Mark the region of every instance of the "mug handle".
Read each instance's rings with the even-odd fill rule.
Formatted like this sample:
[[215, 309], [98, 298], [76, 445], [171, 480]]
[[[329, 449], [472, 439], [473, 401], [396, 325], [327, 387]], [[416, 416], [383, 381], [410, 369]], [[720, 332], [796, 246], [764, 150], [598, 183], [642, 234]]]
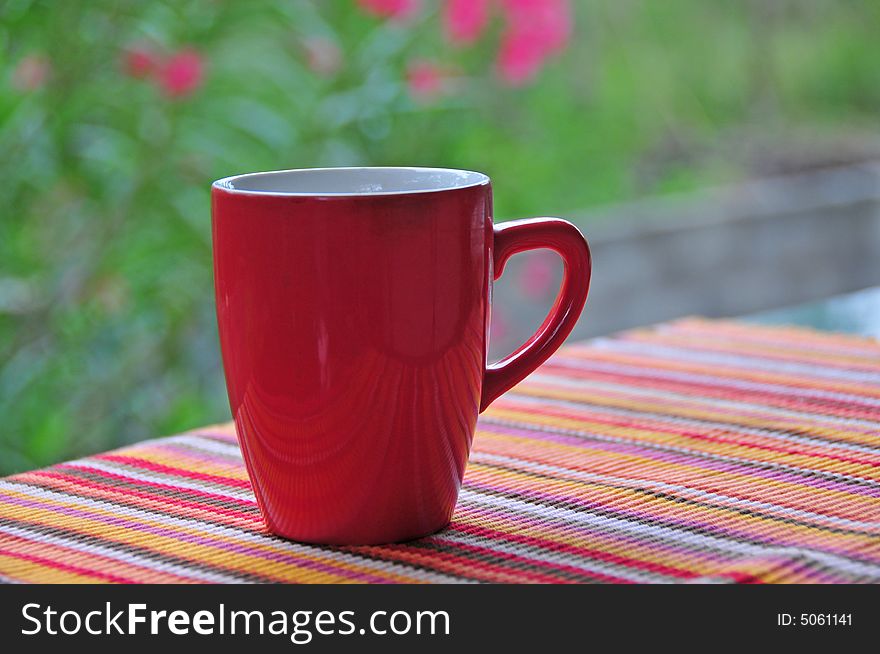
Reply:
[[485, 371], [480, 408], [481, 413], [498, 397], [521, 381], [545, 361], [560, 347], [575, 325], [585, 304], [591, 279], [591, 256], [587, 242], [579, 230], [570, 222], [556, 218], [535, 218], [507, 222], [494, 227], [494, 280], [500, 278], [506, 263], [512, 255], [529, 250], [548, 248], [559, 254], [564, 262], [564, 273], [561, 288], [553, 307], [543, 323], [527, 342], [511, 354], [496, 363], [488, 365]]

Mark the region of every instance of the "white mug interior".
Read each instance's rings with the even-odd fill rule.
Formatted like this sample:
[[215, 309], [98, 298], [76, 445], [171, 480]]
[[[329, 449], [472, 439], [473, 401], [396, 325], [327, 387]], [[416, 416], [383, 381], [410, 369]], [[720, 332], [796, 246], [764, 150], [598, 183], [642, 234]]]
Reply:
[[317, 196], [347, 196], [401, 194], [442, 191], [488, 184], [490, 179], [485, 174], [473, 171], [439, 168], [407, 167], [347, 167], [343, 168], [327, 168], [299, 169], [243, 174], [218, 180], [214, 185], [230, 192], [284, 195]]

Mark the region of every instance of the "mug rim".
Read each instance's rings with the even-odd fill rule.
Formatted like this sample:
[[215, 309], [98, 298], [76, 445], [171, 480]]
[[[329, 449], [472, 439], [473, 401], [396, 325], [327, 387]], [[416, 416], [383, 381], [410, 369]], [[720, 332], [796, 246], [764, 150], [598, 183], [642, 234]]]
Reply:
[[[212, 188], [236, 195], [276, 196], [281, 197], [365, 197], [407, 195], [453, 191], [487, 185], [491, 183], [489, 176], [479, 171], [439, 167], [401, 166], [349, 166], [341, 167], [298, 168], [246, 173], [221, 178], [212, 183]], [[408, 183], [412, 188], [383, 188], [382, 184], [374, 183], [378, 188], [360, 188], [353, 186], [344, 190], [287, 190], [277, 187], [294, 178], [312, 176], [329, 178], [324, 182], [331, 182], [329, 188], [333, 187], [332, 177], [341, 176], [353, 180], [359, 177], [364, 182], [377, 173], [384, 174], [389, 179], [397, 174], [401, 179], [397, 184]], [[426, 180], [420, 183], [416, 178]], [[341, 184], [338, 178], [334, 184]], [[266, 185], [270, 188], [257, 188]]]

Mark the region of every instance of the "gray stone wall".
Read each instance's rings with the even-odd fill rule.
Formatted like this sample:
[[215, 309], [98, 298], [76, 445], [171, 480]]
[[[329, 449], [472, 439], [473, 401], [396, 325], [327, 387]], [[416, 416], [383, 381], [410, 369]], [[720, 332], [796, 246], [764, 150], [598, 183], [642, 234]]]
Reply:
[[[750, 182], [706, 191], [693, 196], [647, 200], [573, 216], [591, 244], [594, 265], [591, 294], [573, 337], [582, 338], [687, 315], [733, 316], [799, 303], [880, 284], [880, 165], [875, 163]], [[501, 329], [496, 329], [490, 350], [494, 358], [507, 352], [527, 338], [547, 312], [558, 287], [561, 267], [554, 261], [549, 273], [528, 254], [514, 257], [495, 289], [495, 306]], [[535, 274], [551, 277], [549, 283], [529, 284]]]

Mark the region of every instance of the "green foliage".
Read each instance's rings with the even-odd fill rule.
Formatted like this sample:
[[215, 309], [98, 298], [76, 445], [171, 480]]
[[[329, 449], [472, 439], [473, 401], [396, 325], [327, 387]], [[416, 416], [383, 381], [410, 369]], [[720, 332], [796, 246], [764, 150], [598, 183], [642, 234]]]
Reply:
[[[352, 0], [223, 2], [158, 0], [4, 0], [0, 5], [0, 307], [0, 474], [22, 470], [143, 438], [228, 419], [213, 311], [208, 188], [213, 179], [240, 172], [295, 167], [370, 164], [437, 165], [485, 170], [495, 181], [499, 217], [561, 213], [641, 195], [686, 189], [746, 174], [755, 154], [807, 136], [864, 143], [880, 108], [880, 7], [877, 3], [822, 0], [790, 2], [699, 0], [577, 2], [576, 33], [566, 53], [526, 88], [506, 89], [492, 74], [497, 41], [492, 34], [471, 48], [453, 48], [443, 42], [434, 1], [412, 25], [394, 25], [363, 15]], [[191, 96], [171, 100], [152, 82], [126, 75], [121, 64], [125, 49], [141, 41], [169, 51], [192, 46], [205, 57], [206, 80]], [[423, 57], [460, 70], [448, 93], [429, 102], [411, 98], [405, 82], [406, 63]], [[303, 53], [304, 43], [317, 36], [339, 48], [343, 66], [334, 74], [314, 73]], [[46, 83], [28, 91], [16, 83], [16, 66], [29, 56], [45, 57], [50, 69]]]

